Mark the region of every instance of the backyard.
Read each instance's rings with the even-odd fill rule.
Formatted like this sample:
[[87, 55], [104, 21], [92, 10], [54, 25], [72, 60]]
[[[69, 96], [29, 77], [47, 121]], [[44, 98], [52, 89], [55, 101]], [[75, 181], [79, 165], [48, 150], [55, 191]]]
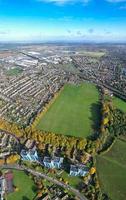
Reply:
[[36, 190], [34, 183], [29, 177], [29, 176], [25, 174], [25, 173], [21, 171], [13, 170], [14, 178], [14, 187], [15, 185], [17, 187], [17, 191], [14, 192], [9, 194], [7, 198], [9, 200], [32, 200], [36, 195], [35, 188]]

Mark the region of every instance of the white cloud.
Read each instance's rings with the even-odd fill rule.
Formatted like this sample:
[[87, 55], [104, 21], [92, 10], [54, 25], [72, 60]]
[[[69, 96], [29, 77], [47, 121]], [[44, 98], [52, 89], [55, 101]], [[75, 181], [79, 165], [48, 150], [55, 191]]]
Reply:
[[85, 4], [89, 2], [91, 0], [38, 0], [38, 1], [50, 3], [54, 3], [58, 5], [62, 5], [66, 4], [70, 3], [68, 4], [80, 3], [84, 3]]
[[[53, 3], [59, 5], [70, 4], [79, 3], [86, 4], [91, 1], [93, 0], [36, 0], [38, 1], [50, 3]], [[104, 0], [111, 3], [119, 3], [126, 2], [126, 0]]]
[[[42, 2], [53, 3], [57, 5], [71, 4], [80, 3], [84, 4], [84, 5], [90, 2], [90, 1], [94, 1], [92, 0], [36, 0]], [[126, 0], [104, 0], [110, 3], [121, 3], [126, 2]]]
[[105, 0], [111, 3], [119, 3], [126, 2], [126, 0]]

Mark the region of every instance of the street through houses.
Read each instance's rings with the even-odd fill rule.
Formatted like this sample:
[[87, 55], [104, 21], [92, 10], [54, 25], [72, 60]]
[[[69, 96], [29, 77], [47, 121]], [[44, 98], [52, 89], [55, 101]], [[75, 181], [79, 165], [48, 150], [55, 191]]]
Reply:
[[23, 166], [15, 165], [2, 165], [1, 167], [0, 165], [0, 169], [10, 169], [14, 170], [13, 169], [17, 170], [24, 171], [28, 172], [34, 175], [35, 176], [43, 178], [57, 185], [66, 189], [75, 194], [75, 196], [79, 198], [81, 200], [86, 200], [88, 199], [77, 190], [70, 186], [65, 184], [65, 183], [62, 182], [57, 180], [57, 179], [51, 177], [46, 174], [42, 173], [43, 172], [38, 172], [29, 168]]
[[20, 146], [20, 141], [18, 137], [14, 134], [5, 130], [1, 129], [0, 130], [0, 134], [2, 132], [13, 137], [14, 139], [15, 137], [15, 139]]

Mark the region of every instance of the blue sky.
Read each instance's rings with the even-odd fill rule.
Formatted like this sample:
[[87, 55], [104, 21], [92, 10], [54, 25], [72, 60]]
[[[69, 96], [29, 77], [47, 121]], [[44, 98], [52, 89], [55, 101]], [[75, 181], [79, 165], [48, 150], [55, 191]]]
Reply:
[[126, 0], [0, 0], [0, 41], [39, 41], [56, 40], [95, 41], [126, 41]]

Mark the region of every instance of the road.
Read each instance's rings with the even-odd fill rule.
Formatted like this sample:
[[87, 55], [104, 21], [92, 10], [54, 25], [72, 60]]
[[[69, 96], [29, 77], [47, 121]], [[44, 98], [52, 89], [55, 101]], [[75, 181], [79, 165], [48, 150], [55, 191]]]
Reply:
[[35, 176], [43, 178], [55, 184], [64, 188], [65, 189], [69, 190], [71, 192], [77, 197], [81, 200], [86, 200], [88, 199], [77, 190], [69, 185], [67, 185], [64, 183], [52, 177], [48, 176], [48, 175], [41, 172], [38, 172], [29, 168], [23, 166], [15, 165], [3, 165], [1, 166], [0, 167], [2, 169], [14, 169], [22, 171], [26, 171], [34, 175]]
[[6, 134], [11, 136], [14, 137], [18, 144], [19, 142], [20, 144], [20, 141], [18, 137], [14, 134], [12, 134], [12, 133], [7, 131], [3, 129], [0, 129], [0, 131], [5, 133]]

